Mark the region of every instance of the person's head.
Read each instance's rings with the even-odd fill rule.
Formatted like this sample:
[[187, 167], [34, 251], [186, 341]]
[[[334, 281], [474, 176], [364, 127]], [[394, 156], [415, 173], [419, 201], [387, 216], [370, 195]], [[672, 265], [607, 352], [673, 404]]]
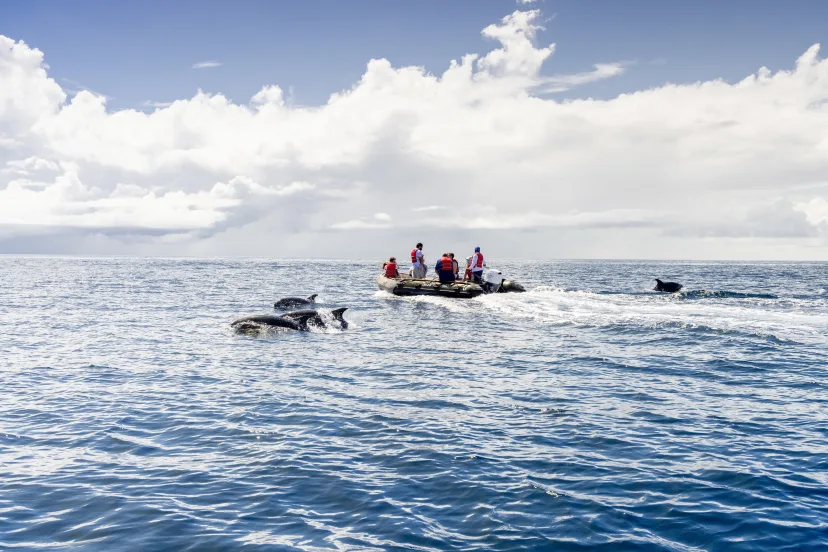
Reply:
[[421, 243], [417, 243], [416, 246], [416, 248], [421, 250], [423, 248], [423, 244]]
[[478, 245], [477, 248], [476, 246], [474, 250], [476, 254], [480, 252], [480, 248]]
[[448, 256], [452, 259], [456, 258], [455, 257], [454, 253], [449, 253]]
[[396, 263], [396, 258], [392, 256], [392, 257], [389, 258], [389, 262], [394, 263]]
[[443, 252], [442, 257], [448, 257], [448, 253], [444, 253]]

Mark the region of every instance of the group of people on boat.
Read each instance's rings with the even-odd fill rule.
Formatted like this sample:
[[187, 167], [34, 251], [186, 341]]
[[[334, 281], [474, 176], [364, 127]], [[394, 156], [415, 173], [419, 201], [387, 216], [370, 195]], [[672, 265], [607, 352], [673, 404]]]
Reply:
[[[482, 277], [483, 269], [486, 265], [479, 246], [474, 249], [474, 254], [466, 259], [465, 273], [461, 279], [459, 272], [459, 264], [455, 257], [454, 253], [443, 253], [434, 267], [440, 282], [447, 283], [458, 281], [471, 281], [482, 285]], [[423, 279], [427, 273], [427, 267], [423, 251], [423, 243], [417, 243], [411, 254], [411, 260], [412, 266], [409, 272], [410, 278]], [[396, 257], [391, 257], [383, 265], [384, 275], [389, 278], [400, 278]]]

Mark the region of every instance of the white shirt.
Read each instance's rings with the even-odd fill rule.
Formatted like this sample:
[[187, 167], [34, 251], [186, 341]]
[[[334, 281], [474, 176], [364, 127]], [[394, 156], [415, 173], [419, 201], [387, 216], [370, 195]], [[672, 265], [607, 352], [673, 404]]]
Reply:
[[418, 268], [422, 266], [421, 260], [423, 256], [423, 254], [421, 250], [417, 249], [416, 253], [415, 255], [417, 260], [411, 265], [414, 267]]
[[[471, 257], [470, 266], [472, 272], [478, 272], [483, 270], [482, 266], [481, 268], [476, 266], [479, 254], [480, 253], [476, 253]], [[484, 262], [484, 267], [485, 265], [485, 260]]]

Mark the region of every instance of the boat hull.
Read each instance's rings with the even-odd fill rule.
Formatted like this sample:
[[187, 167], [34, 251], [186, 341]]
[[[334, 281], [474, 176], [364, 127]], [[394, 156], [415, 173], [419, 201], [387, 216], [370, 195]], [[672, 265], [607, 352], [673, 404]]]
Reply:
[[480, 286], [470, 282], [441, 283], [437, 280], [406, 278], [393, 279], [380, 275], [377, 279], [377, 284], [380, 289], [398, 296], [437, 296], [453, 298], [473, 298], [483, 294], [485, 290]]

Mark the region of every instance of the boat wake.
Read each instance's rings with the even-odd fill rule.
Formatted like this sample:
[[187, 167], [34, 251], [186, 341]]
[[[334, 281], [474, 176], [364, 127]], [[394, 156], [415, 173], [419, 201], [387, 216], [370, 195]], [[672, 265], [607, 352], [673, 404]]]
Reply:
[[[816, 343], [828, 343], [828, 315], [808, 313], [797, 307], [797, 300], [780, 301], [772, 294], [748, 294], [729, 292], [692, 292], [668, 295], [653, 293], [608, 294], [551, 287], [540, 287], [523, 294], [489, 295], [472, 300], [468, 309], [484, 307], [502, 319], [521, 318], [544, 324], [586, 326], [605, 328], [630, 326], [652, 328], [666, 327], [739, 333], [782, 340]], [[687, 299], [708, 299], [711, 301], [697, 301]], [[747, 299], [750, 301], [732, 301], [735, 299]]]
[[694, 291], [681, 292], [676, 295], [683, 299], [778, 299], [778, 296], [770, 293], [745, 293], [726, 291], [692, 290]]

